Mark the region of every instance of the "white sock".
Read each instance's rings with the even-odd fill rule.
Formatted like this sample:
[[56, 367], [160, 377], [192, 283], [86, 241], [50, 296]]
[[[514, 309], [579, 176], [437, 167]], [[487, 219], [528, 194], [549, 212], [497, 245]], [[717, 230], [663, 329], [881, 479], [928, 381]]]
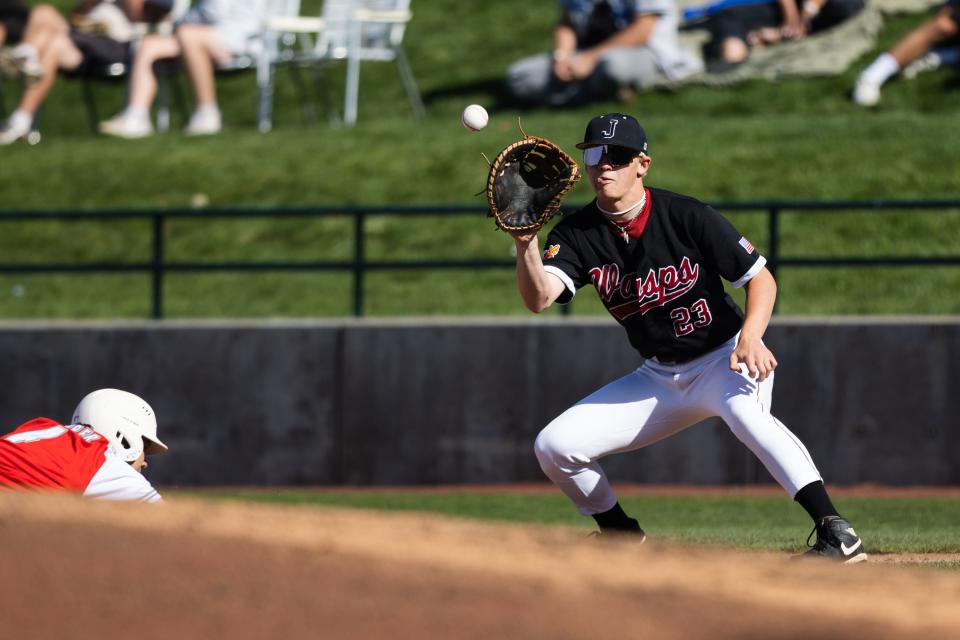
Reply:
[[21, 130], [29, 130], [33, 121], [33, 114], [17, 109], [11, 114], [8, 120], [8, 127]]
[[900, 65], [892, 55], [888, 53], [883, 53], [869, 66], [860, 74], [860, 79], [869, 82], [881, 85], [898, 72], [900, 71]]
[[221, 114], [217, 103], [209, 103], [211, 104], [198, 105], [195, 111], [195, 115], [198, 117], [217, 117]]
[[124, 118], [132, 121], [141, 122], [149, 119], [149, 113], [147, 109], [138, 106], [128, 105], [124, 111]]

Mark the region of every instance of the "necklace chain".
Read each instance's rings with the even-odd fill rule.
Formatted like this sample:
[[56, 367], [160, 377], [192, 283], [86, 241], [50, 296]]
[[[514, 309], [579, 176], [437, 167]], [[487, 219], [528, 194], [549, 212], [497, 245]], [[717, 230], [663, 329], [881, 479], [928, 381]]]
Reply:
[[639, 201], [633, 205], [620, 211], [609, 211], [601, 207], [597, 202], [597, 207], [600, 211], [608, 216], [620, 216], [636, 209], [642, 209], [646, 202], [647, 195], [645, 190]]
[[646, 190], [640, 201], [632, 206], [621, 211], [615, 212], [608, 211], [601, 207], [597, 202], [597, 207], [605, 216], [609, 223], [618, 229], [624, 241], [629, 243], [629, 235], [628, 230], [630, 226], [636, 218], [636, 216], [625, 223], [621, 223], [609, 216], [620, 216], [635, 210], [642, 211], [646, 203]]

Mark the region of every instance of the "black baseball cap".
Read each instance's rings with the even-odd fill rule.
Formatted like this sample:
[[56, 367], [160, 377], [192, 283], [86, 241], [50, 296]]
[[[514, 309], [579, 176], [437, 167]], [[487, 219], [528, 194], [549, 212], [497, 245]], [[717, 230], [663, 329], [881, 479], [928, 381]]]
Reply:
[[643, 153], [647, 153], [647, 138], [644, 130], [635, 118], [621, 113], [612, 113], [597, 116], [590, 120], [586, 128], [583, 141], [575, 146], [580, 149], [602, 145], [614, 145], [630, 148]]

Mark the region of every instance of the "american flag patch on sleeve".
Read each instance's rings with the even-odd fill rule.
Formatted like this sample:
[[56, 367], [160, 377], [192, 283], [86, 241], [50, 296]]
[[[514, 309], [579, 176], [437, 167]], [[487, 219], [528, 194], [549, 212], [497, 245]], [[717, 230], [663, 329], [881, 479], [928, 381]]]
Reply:
[[754, 247], [745, 237], [741, 237], [739, 241], [740, 246], [744, 248], [747, 253], [754, 253]]

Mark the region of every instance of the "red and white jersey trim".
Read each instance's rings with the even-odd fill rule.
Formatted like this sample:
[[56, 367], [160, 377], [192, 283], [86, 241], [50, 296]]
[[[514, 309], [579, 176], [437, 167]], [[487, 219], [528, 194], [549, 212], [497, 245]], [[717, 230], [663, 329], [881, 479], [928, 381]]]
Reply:
[[559, 268], [551, 265], [545, 265], [544, 270], [548, 273], [557, 277], [564, 285], [567, 291], [569, 291], [571, 295], [571, 299], [575, 296], [577, 291], [576, 286], [571, 278], [563, 271]]
[[733, 288], [738, 288], [742, 287], [760, 272], [760, 270], [766, 265], [766, 258], [759, 255], [756, 261], [744, 275], [732, 284]]

